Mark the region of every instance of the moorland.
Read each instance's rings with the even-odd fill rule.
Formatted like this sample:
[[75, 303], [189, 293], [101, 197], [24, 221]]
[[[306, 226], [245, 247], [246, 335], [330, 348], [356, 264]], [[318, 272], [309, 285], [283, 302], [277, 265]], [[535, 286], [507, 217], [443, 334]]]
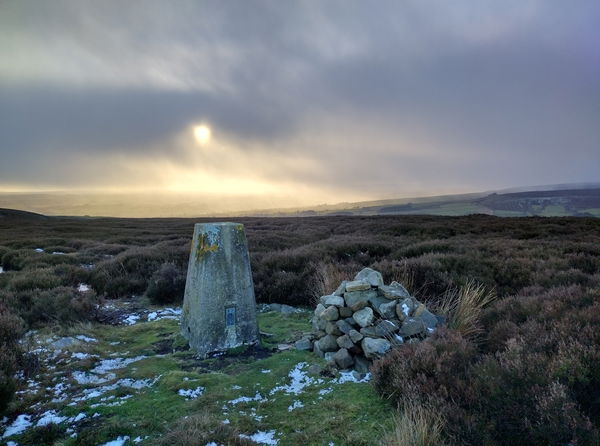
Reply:
[[[175, 316], [182, 299], [193, 224], [211, 219], [129, 219], [43, 216], [29, 213], [1, 211], [0, 220], [0, 408], [4, 432], [19, 420], [30, 427], [5, 438], [23, 444], [101, 444], [121, 437], [150, 444], [195, 444], [199, 441], [250, 445], [252, 433], [262, 433], [264, 442], [276, 437], [280, 444], [333, 444], [591, 445], [600, 443], [600, 220], [592, 217], [543, 217], [503, 218], [486, 215], [456, 216], [344, 216], [293, 218], [235, 218], [246, 226], [257, 302], [284, 303], [304, 310], [286, 316], [272, 311], [261, 313], [259, 323], [270, 335], [258, 351], [234, 352], [224, 358], [198, 361], [178, 336]], [[277, 345], [291, 342], [310, 329], [310, 311], [318, 298], [367, 265], [381, 272], [386, 283], [397, 279], [414, 295], [442, 313], [448, 302], [480, 285], [496, 298], [484, 308], [462, 308], [462, 317], [471, 320], [442, 327], [424, 342], [402, 345], [374, 364], [370, 382], [357, 382], [343, 376], [308, 375], [304, 366], [324, 363], [310, 352], [277, 349]], [[103, 380], [104, 396], [94, 399], [90, 378]], [[80, 340], [50, 353], [49, 344], [68, 338]], [[115, 361], [129, 366], [106, 368], [110, 357]], [[303, 394], [294, 393], [293, 384], [302, 383]], [[134, 385], [135, 391], [115, 385], [119, 382]], [[60, 384], [72, 392], [62, 396]]]

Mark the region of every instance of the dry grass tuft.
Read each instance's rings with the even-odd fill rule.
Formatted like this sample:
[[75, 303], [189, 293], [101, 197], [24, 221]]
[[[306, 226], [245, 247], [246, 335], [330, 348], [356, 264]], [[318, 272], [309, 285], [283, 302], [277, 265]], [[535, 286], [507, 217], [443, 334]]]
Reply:
[[469, 279], [465, 285], [446, 294], [446, 295], [438, 310], [442, 314], [448, 318], [448, 327], [461, 333], [464, 337], [471, 338], [476, 338], [481, 334], [480, 317], [483, 310], [496, 299], [496, 293], [492, 290], [487, 290], [484, 286]]
[[155, 442], [156, 446], [191, 446], [204, 445], [213, 442], [217, 444], [223, 444], [235, 446], [241, 446], [255, 444], [249, 440], [239, 437], [239, 432], [229, 425], [224, 424], [216, 418], [207, 412], [188, 416], [181, 419], [175, 423], [171, 430]]
[[312, 302], [315, 306], [318, 301], [319, 297], [333, 293], [343, 280], [349, 280], [351, 274], [340, 266], [329, 262], [320, 262], [315, 265], [315, 273], [313, 276], [311, 286], [311, 292]]
[[442, 437], [442, 432], [444, 424], [442, 417], [435, 412], [432, 408], [425, 406], [420, 403], [410, 400], [398, 412], [394, 417], [394, 427], [392, 431], [385, 434], [380, 443], [383, 446], [441, 446], [445, 444]]

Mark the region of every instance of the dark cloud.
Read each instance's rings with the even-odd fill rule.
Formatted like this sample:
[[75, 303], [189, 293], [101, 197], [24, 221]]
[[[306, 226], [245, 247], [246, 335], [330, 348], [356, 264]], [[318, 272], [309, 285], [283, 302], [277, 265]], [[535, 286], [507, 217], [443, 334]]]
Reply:
[[374, 195], [391, 193], [410, 183], [487, 188], [520, 184], [590, 181], [597, 175], [593, 166], [600, 165], [600, 44], [597, 28], [600, 12], [597, 2], [580, 0], [566, 6], [560, 1], [502, 2], [424, 1], [396, 2], [185, 2], [61, 2], [57, 4], [21, 1], [7, 2], [0, 6], [0, 47], [7, 56], [0, 63], [0, 182], [70, 182], [62, 160], [80, 154], [98, 157], [126, 152], [131, 157], [159, 156], [186, 163], [186, 154], [174, 140], [192, 123], [206, 120], [243, 150], [262, 150], [302, 155], [322, 162], [330, 171], [340, 165], [354, 176], [361, 175], [359, 183], [341, 175], [322, 176], [321, 171], [293, 172], [294, 179], [339, 188], [368, 190]]

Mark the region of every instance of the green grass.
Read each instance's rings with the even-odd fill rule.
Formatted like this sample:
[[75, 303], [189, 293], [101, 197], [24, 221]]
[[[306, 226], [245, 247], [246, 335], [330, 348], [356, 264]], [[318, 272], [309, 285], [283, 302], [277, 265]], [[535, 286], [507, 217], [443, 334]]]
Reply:
[[[166, 340], [181, 345], [178, 322], [169, 319], [129, 326], [83, 325], [61, 332], [60, 336], [82, 334], [95, 338], [98, 342], [77, 344], [69, 349], [75, 352], [85, 352], [102, 358], [148, 356], [124, 368], [113, 370], [117, 378], [148, 379], [161, 378], [151, 387], [136, 391], [122, 387], [105, 393], [100, 397], [82, 401], [73, 406], [66, 406], [69, 401], [48, 404], [48, 398], [40, 395], [22, 401], [17, 413], [31, 413], [28, 406], [37, 402], [44, 403], [40, 413], [53, 408], [65, 416], [74, 416], [82, 412], [88, 416], [81, 424], [77, 438], [69, 438], [65, 432], [66, 424], [50, 429], [29, 429], [25, 435], [10, 438], [20, 444], [55, 444], [65, 446], [102, 444], [122, 436], [149, 438], [144, 444], [151, 444], [179, 420], [186, 416], [206, 412], [220, 422], [228, 420], [233, 428], [250, 435], [258, 431], [276, 430], [280, 445], [328, 445], [331, 440], [336, 444], [370, 445], [390, 427], [392, 407], [378, 395], [369, 383], [353, 383], [333, 384], [331, 377], [312, 376], [313, 383], [298, 395], [278, 391], [271, 394], [273, 388], [290, 384], [289, 372], [300, 363], [325, 365], [322, 359], [311, 353], [292, 349], [257, 360], [241, 355], [239, 360], [226, 362], [219, 358], [206, 361], [196, 360], [190, 350], [160, 355], [155, 354], [155, 344]], [[273, 335], [262, 344], [268, 348], [280, 343], [292, 342], [310, 329], [309, 314], [305, 312], [286, 316], [273, 312], [259, 314], [260, 329]], [[100, 361], [86, 358], [76, 362], [57, 364], [57, 373], [67, 376], [74, 370], [91, 371]], [[198, 399], [188, 400], [178, 394], [178, 389], [194, 389], [201, 386], [206, 389]], [[105, 402], [112, 402], [125, 395], [134, 395], [118, 406], [94, 405], [101, 403], [100, 398], [116, 397]], [[258, 392], [264, 399], [234, 404], [229, 402], [243, 396], [253, 398]], [[207, 373], [206, 364], [214, 365], [221, 360], [224, 368]], [[49, 371], [41, 387], [54, 385]], [[304, 406], [288, 412], [293, 402], [299, 402]], [[80, 390], [88, 386], [79, 386], [73, 381], [74, 387]], [[318, 392], [327, 389], [332, 390], [324, 395]]]

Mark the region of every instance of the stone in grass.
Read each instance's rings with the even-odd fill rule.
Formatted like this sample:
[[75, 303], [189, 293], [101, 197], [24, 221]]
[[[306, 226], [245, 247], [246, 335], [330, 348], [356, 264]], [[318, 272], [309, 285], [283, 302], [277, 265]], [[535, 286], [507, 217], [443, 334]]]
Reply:
[[342, 332], [337, 325], [337, 322], [339, 322], [339, 321], [333, 322], [329, 321], [331, 322], [327, 322], [325, 330], [327, 334], [333, 335], [336, 336], [340, 336], [343, 334]]
[[344, 280], [332, 294], [335, 295], [339, 296], [343, 296], [346, 289], [347, 280]]
[[406, 289], [402, 285], [398, 286], [393, 286], [384, 286], [379, 288], [385, 298], [392, 300], [406, 298], [411, 296]]
[[336, 352], [333, 356], [336, 364], [340, 369], [346, 369], [351, 367], [354, 363], [354, 361], [347, 349], [342, 348]]
[[390, 342], [385, 339], [368, 338], [364, 338], [361, 344], [364, 353], [366, 358], [371, 359], [377, 358], [383, 355], [389, 351], [391, 347]]
[[372, 324], [374, 317], [373, 311], [370, 307], [366, 307], [361, 310], [353, 314], [352, 318], [356, 321], [357, 324], [364, 328]]
[[374, 287], [380, 287], [384, 285], [383, 277], [382, 277], [381, 273], [370, 268], [364, 268], [354, 277], [354, 281], [363, 280], [367, 282]]
[[384, 303], [379, 306], [379, 312], [383, 318], [387, 319], [391, 319], [395, 318], [396, 314], [396, 301], [389, 301], [386, 303]]
[[353, 311], [351, 308], [347, 307], [342, 307], [338, 309], [340, 317], [340, 318], [344, 318], [351, 317], [353, 313]]
[[294, 345], [297, 350], [308, 351], [312, 350], [313, 346], [313, 342], [308, 338], [303, 338], [297, 341], [296, 341]]
[[368, 326], [370, 327], [365, 327], [360, 329], [360, 334], [361, 334], [365, 337], [377, 338], [380, 335], [377, 332], [376, 328], [372, 326]]
[[353, 342], [348, 335], [344, 335], [337, 338], [337, 343], [339, 347], [344, 349], [348, 349], [348, 350], [355, 346]]
[[371, 362], [365, 358], [360, 356], [355, 356], [354, 359], [354, 368], [357, 372], [362, 373], [369, 373], [369, 369], [371, 365]]
[[345, 306], [345, 302], [343, 297], [334, 295], [329, 295], [325, 300], [324, 305], [325, 307], [334, 306], [339, 307], [343, 307]]
[[340, 331], [345, 334], [349, 333], [354, 328], [345, 320], [339, 320], [335, 322]]
[[371, 288], [371, 284], [365, 280], [357, 280], [353, 281], [347, 282], [345, 288], [346, 292], [359, 291], [368, 290]]
[[399, 334], [403, 337], [415, 336], [424, 332], [425, 328], [424, 324], [422, 320], [418, 318], [407, 318], [402, 324]]
[[319, 350], [325, 353], [326, 352], [332, 352], [338, 350], [338, 345], [336, 341], [336, 337], [332, 335], [327, 335], [315, 342], [315, 345], [318, 345]]
[[376, 332], [379, 336], [384, 337], [390, 336], [400, 330], [400, 326], [398, 324], [388, 320], [383, 320], [377, 324], [375, 328]]
[[347, 334], [350, 339], [353, 343], [357, 343], [361, 341], [364, 337], [361, 333], [353, 329], [351, 329]]
[[280, 313], [284, 315], [288, 315], [297, 313], [299, 310], [292, 306], [284, 304], [282, 304], [280, 308]]
[[336, 306], [331, 306], [327, 308], [326, 308], [324, 312], [322, 314], [322, 318], [328, 321], [335, 321], [339, 319], [339, 312]]

